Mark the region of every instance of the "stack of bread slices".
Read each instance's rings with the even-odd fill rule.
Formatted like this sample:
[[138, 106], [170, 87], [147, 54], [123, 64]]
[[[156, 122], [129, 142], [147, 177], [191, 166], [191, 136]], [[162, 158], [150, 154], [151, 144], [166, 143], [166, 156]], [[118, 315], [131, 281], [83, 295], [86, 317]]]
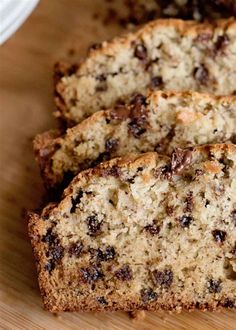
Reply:
[[98, 45], [92, 49], [85, 60], [77, 65], [57, 64], [55, 70], [55, 99], [57, 107], [56, 116], [63, 128], [38, 135], [34, 142], [35, 153], [46, 188], [54, 192], [57, 198], [43, 209], [41, 214], [30, 213], [29, 233], [37, 265], [40, 288], [45, 308], [53, 312], [60, 311], [170, 310], [195, 309], [211, 310], [236, 307], [236, 145], [236, 78], [236, 23], [234, 19], [218, 20], [208, 23], [175, 19], [158, 19], [147, 24], [135, 32]]

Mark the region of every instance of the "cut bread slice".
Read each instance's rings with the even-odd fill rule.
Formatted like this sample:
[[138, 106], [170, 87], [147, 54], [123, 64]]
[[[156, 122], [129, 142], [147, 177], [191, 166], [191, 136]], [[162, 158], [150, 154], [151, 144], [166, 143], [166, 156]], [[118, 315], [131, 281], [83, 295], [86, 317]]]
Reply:
[[82, 63], [68, 67], [64, 65], [57, 65], [55, 71], [56, 93], [55, 99], [58, 109], [56, 115], [67, 122], [67, 126], [79, 122], [84, 118], [99, 110], [108, 109], [118, 102], [123, 102], [133, 94], [139, 92], [143, 93], [149, 88], [168, 90], [192, 90], [211, 93], [219, 95], [229, 95], [235, 92], [236, 71], [234, 67], [236, 60], [236, 20], [221, 20], [211, 23], [197, 23], [193, 21], [187, 21], [167, 19], [151, 22], [136, 32], [96, 46]]
[[59, 204], [52, 204], [43, 210], [41, 215], [31, 214], [29, 225], [29, 232], [38, 268], [39, 282], [45, 308], [53, 312], [62, 311], [104, 311], [145, 309], [155, 311], [161, 309], [169, 310], [196, 309], [214, 310], [219, 307], [236, 308], [236, 146], [223, 144], [175, 150], [171, 158], [153, 153], [147, 153], [139, 156], [131, 155], [123, 159], [114, 159], [95, 168], [80, 173], [66, 190]]
[[164, 17], [178, 17], [184, 19], [193, 19], [201, 21], [205, 19], [214, 19], [218, 18], [235, 16], [236, 12], [236, 0], [223, 0], [219, 1], [211, 0], [206, 1], [202, 0], [168, 0], [170, 1], [152, 0], [147, 1], [145, 0], [123, 0], [129, 10], [125, 12], [126, 16], [121, 21], [129, 26], [141, 24], [145, 23], [155, 18]]
[[200, 144], [225, 142], [229, 140], [236, 142], [236, 96], [221, 97], [199, 94], [195, 92], [163, 92], [157, 91], [149, 94], [147, 98], [139, 94], [135, 96], [129, 106], [121, 106], [111, 110], [99, 111], [73, 128], [67, 130], [64, 136], [57, 132], [48, 132], [38, 135], [34, 142], [34, 147], [36, 158], [40, 166], [42, 176], [47, 187], [52, 188], [60, 185], [64, 186], [73, 176], [82, 170], [91, 167], [102, 161], [132, 153], [138, 153], [150, 151], [158, 151], [159, 153], [170, 154], [175, 147], [185, 147]]

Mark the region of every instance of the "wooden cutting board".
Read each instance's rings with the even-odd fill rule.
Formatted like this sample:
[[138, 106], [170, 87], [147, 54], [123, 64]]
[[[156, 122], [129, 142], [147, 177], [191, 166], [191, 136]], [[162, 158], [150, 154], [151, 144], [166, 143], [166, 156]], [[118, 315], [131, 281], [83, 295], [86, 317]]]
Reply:
[[[121, 32], [122, 28], [118, 25], [115, 19], [111, 22], [114, 15], [111, 10], [109, 20], [106, 14], [112, 5], [111, 1], [99, 0], [41, 0], [33, 14], [14, 36], [0, 48], [0, 171], [1, 175], [0, 192], [0, 299], [0, 329], [79, 329], [83, 330], [102, 329], [210, 329], [236, 329], [236, 314], [230, 310], [220, 313], [206, 313], [200, 312], [176, 314], [158, 313], [146, 313], [146, 318], [138, 322], [130, 319], [125, 312], [100, 314], [84, 313], [68, 313], [53, 315], [43, 310], [37, 284], [36, 274], [30, 245], [26, 231], [26, 223], [22, 216], [24, 210], [39, 207], [43, 191], [38, 169], [34, 161], [31, 144], [34, 135], [56, 125], [52, 116], [53, 105], [52, 90], [52, 68], [55, 61], [69, 58], [73, 61], [86, 54], [87, 47], [92, 43], [109, 38]], [[109, 24], [103, 23], [105, 17]]]

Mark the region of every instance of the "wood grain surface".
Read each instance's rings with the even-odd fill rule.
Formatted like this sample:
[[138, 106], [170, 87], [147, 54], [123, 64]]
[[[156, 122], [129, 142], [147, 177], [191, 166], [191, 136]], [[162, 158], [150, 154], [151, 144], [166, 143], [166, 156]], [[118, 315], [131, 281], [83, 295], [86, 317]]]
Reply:
[[[73, 61], [86, 54], [86, 49], [90, 44], [113, 36], [121, 31], [121, 27], [114, 21], [106, 25], [103, 21], [111, 4], [109, 0], [41, 0], [39, 5], [24, 25], [0, 49], [0, 171], [1, 175], [0, 190], [0, 329], [79, 329], [83, 330], [102, 329], [210, 329], [236, 329], [236, 314], [230, 310], [220, 313], [208, 313], [198, 312], [177, 314], [159, 313], [146, 313], [146, 318], [138, 322], [130, 319], [125, 312], [100, 314], [84, 313], [67, 313], [56, 315], [51, 314], [43, 310], [39, 293], [31, 249], [26, 230], [26, 223], [22, 216], [25, 209], [33, 209], [39, 207], [43, 191], [38, 169], [35, 163], [32, 151], [32, 138], [37, 134], [56, 125], [52, 116], [53, 105], [52, 90], [52, 67], [56, 60], [69, 58]], [[119, 5], [119, 0], [115, 2]]]

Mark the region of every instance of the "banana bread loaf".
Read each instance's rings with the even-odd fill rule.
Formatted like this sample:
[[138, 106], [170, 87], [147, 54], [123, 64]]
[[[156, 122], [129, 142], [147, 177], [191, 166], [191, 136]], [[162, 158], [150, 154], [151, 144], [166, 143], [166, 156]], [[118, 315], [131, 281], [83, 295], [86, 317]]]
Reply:
[[70, 66], [62, 65], [57, 65], [55, 71], [56, 94], [55, 98], [58, 109], [56, 115], [67, 122], [67, 126], [79, 122], [84, 118], [99, 110], [106, 109], [124, 101], [136, 92], [146, 92], [147, 88], [167, 90], [192, 90], [208, 92], [219, 95], [233, 94], [236, 89], [236, 72], [233, 67], [236, 60], [236, 22], [232, 20], [220, 20], [213, 23], [197, 23], [193, 21], [169, 20], [153, 21], [135, 33], [130, 34], [96, 46], [82, 63]]
[[40, 167], [43, 179], [47, 188], [65, 186], [71, 178], [81, 170], [91, 167], [100, 162], [119, 156], [123, 156], [132, 152], [138, 153], [150, 151], [157, 151], [161, 153], [170, 154], [175, 147], [185, 147], [198, 144], [217, 143], [229, 140], [236, 142], [236, 96], [219, 97], [201, 94], [194, 92], [164, 92], [156, 91], [149, 94], [147, 98], [140, 94], [136, 95], [129, 106], [120, 106], [113, 110], [99, 111], [73, 128], [67, 130], [65, 135], [55, 132], [48, 132], [38, 135], [34, 142], [35, 155]]
[[145, 309], [155, 311], [161, 309], [168, 310], [195, 309], [214, 310], [219, 307], [236, 308], [236, 146], [223, 144], [184, 149], [176, 149], [171, 158], [153, 153], [149, 153], [138, 156], [131, 155], [125, 159], [115, 159], [83, 172], [76, 177], [65, 192], [64, 197], [58, 205], [52, 204], [43, 210], [42, 215], [30, 214], [29, 232], [38, 269], [40, 287], [45, 308], [53, 312], [62, 311], [104, 311]]

